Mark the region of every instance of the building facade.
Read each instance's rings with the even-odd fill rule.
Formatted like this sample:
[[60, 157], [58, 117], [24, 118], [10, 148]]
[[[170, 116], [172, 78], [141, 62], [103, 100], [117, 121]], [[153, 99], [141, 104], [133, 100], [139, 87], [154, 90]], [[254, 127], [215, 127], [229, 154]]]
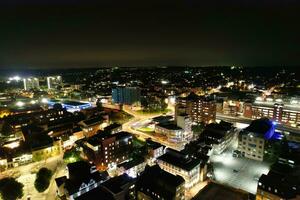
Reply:
[[178, 116], [184, 113], [188, 115], [191, 118], [192, 122], [199, 123], [203, 123], [208, 124], [214, 122], [216, 118], [216, 103], [215, 101], [205, 97], [199, 96], [193, 93], [192, 93], [186, 97], [182, 97], [177, 99], [177, 103], [175, 107], [175, 119], [177, 119], [177, 115]]
[[258, 118], [266, 117], [280, 123], [290, 126], [295, 127], [299, 127], [300, 125], [300, 105], [296, 104], [291, 105], [291, 104], [276, 103], [272, 102], [261, 101], [257, 101], [253, 103], [246, 103], [244, 106], [244, 117], [255, 119], [260, 119]]
[[162, 169], [172, 174], [177, 175], [178, 175], [184, 178], [185, 182], [185, 188], [190, 188], [195, 185], [201, 181], [200, 174], [200, 168], [201, 160], [199, 159], [192, 158], [187, 155], [177, 151], [169, 149], [167, 149], [167, 152], [163, 155], [158, 158], [157, 157], [157, 162]]
[[185, 137], [185, 130], [180, 127], [171, 122], [172, 123], [164, 123], [156, 124], [155, 127], [155, 132], [159, 134], [163, 135], [167, 137], [168, 141], [175, 142], [180, 142], [184, 141]]
[[36, 78], [32, 77], [33, 78], [24, 78], [23, 81], [24, 86], [24, 90], [28, 90], [35, 89], [39, 90], [40, 89], [39, 80], [40, 79]]
[[130, 105], [135, 104], [139, 104], [141, 99], [141, 92], [139, 88], [133, 87], [118, 87], [112, 89], [112, 99], [113, 103], [120, 104]]
[[48, 89], [56, 89], [57, 87], [62, 85], [62, 77], [60, 76], [50, 76], [48, 77], [47, 78], [47, 85]]
[[120, 132], [112, 135], [109, 133], [101, 132], [96, 135], [87, 139], [84, 143], [83, 147], [85, 153], [90, 161], [94, 162], [98, 169], [104, 170], [112, 166], [123, 162], [129, 160], [129, 155], [132, 149], [132, 137], [130, 133], [124, 132]]
[[241, 131], [240, 132], [238, 142], [238, 149], [242, 154], [244, 156], [247, 158], [254, 159], [254, 160], [263, 161], [266, 143], [267, 139], [268, 140], [273, 136], [275, 129], [273, 122], [265, 118], [260, 118], [262, 119], [255, 120], [246, 128]]
[[236, 129], [232, 124], [227, 122], [222, 121], [219, 123], [212, 123], [206, 126], [206, 127], [202, 134], [204, 136], [206, 144], [212, 146], [212, 151], [213, 151], [217, 154], [221, 154], [232, 142], [234, 138], [236, 133]]

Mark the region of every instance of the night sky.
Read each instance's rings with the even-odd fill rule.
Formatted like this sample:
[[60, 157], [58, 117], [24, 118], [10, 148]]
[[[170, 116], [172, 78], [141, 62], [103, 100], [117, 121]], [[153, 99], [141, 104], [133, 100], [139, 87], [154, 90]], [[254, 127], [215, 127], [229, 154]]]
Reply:
[[117, 1], [113, 0], [98, 1], [36, 0], [0, 0], [0, 68], [32, 68], [124, 66], [175, 65], [192, 65], [196, 66], [213, 65], [271, 66], [276, 65], [298, 65], [300, 61], [300, 2], [296, 0], [269, 0], [243, 0], [211, 1], [189, 0], [178, 1], [162, 0]]

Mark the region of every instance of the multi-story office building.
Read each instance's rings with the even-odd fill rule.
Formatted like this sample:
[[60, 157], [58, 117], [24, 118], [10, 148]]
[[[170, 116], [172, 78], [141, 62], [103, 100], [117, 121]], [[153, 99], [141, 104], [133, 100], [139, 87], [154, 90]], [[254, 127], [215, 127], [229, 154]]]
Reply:
[[168, 200], [185, 200], [185, 189], [184, 187], [185, 183], [184, 179], [180, 176], [169, 173], [161, 169], [157, 164], [151, 167], [147, 166], [141, 176], [137, 178], [136, 186], [137, 200], [165, 199]]
[[196, 95], [195, 93], [191, 93], [186, 97], [181, 97], [177, 99], [177, 103], [175, 109], [175, 119], [177, 119], [177, 115], [178, 116], [182, 114], [186, 114], [191, 118], [192, 122], [199, 123], [203, 123], [208, 124], [215, 121], [216, 117], [216, 102], [206, 97]]
[[192, 129], [192, 122], [190, 118], [187, 114], [182, 114], [184, 115], [178, 115], [177, 118], [176, 122], [178, 127], [182, 128], [184, 131], [184, 136], [183, 140], [185, 141], [189, 141], [193, 138]]
[[135, 104], [139, 104], [140, 102], [141, 96], [141, 92], [139, 88], [133, 87], [118, 87], [112, 89], [112, 99], [113, 103], [129, 105]]
[[24, 90], [28, 90], [35, 89], [39, 90], [40, 89], [39, 80], [40, 79], [32, 77], [30, 78], [24, 78], [23, 80], [24, 86]]
[[252, 121], [250, 125], [246, 128], [241, 131], [240, 130], [238, 145], [238, 150], [241, 151], [242, 155], [248, 158], [261, 161], [264, 159], [264, 154], [266, 141], [272, 138], [273, 135], [275, 130], [275, 126], [274, 123], [266, 118], [262, 118], [257, 120]]
[[212, 150], [216, 153], [219, 154], [223, 152], [231, 143], [234, 137], [236, 132], [236, 128], [232, 126], [234, 125], [233, 124], [226, 122], [222, 121], [219, 123], [212, 123], [206, 126], [206, 127], [202, 134], [204, 136], [206, 144], [212, 146]]
[[160, 123], [155, 125], [155, 132], [160, 134], [166, 136], [167, 140], [173, 142], [180, 142], [184, 141], [185, 137], [185, 132], [182, 128], [177, 126], [177, 125], [172, 122], [168, 122], [170, 123]]
[[200, 166], [201, 164], [201, 160], [190, 157], [184, 153], [169, 149], [167, 149], [166, 153], [158, 158], [157, 157], [157, 162], [162, 169], [172, 174], [177, 175], [178, 175], [184, 178], [185, 182], [185, 188], [190, 188], [204, 179], [200, 175], [202, 170]]
[[83, 147], [85, 153], [90, 161], [94, 162], [98, 169], [106, 169], [111, 166], [121, 163], [129, 159], [129, 155], [132, 149], [132, 137], [130, 133], [124, 132], [120, 132], [115, 134], [111, 134], [106, 132], [101, 132], [89, 138], [84, 142]]
[[164, 146], [159, 143], [155, 142], [150, 139], [147, 139], [146, 142], [147, 147], [148, 151], [148, 163], [149, 165], [153, 165], [158, 157], [159, 157], [165, 153], [165, 146]]
[[50, 76], [48, 77], [47, 78], [47, 85], [48, 89], [56, 89], [57, 87], [62, 85], [62, 77], [60, 76]]
[[239, 113], [242, 113], [243, 109], [242, 110], [243, 106], [243, 102], [242, 102], [235, 100], [225, 100], [227, 101], [223, 101], [223, 105], [222, 110], [223, 114], [233, 116], [238, 116]]
[[265, 101], [261, 100], [258, 100], [253, 103], [248, 103], [244, 104], [244, 117], [246, 117], [254, 119], [258, 119], [264, 117], [266, 117], [275, 121], [289, 126], [298, 127], [300, 126], [300, 104], [298, 103], [282, 102], [282, 100], [278, 100], [274, 102], [270, 99], [269, 98]]

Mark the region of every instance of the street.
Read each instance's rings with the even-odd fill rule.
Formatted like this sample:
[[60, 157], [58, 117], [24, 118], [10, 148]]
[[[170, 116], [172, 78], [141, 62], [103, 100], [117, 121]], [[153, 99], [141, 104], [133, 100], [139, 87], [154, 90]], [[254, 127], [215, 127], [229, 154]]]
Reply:
[[[147, 140], [145, 139], [150, 138], [154, 141], [166, 146], [166, 147], [171, 148], [177, 150], [182, 150], [184, 147], [184, 143], [175, 143], [169, 142], [159, 137], [154, 136], [153, 134], [149, 133], [142, 132], [135, 129], [132, 127], [138, 127], [145, 123], [148, 120], [155, 117], [161, 116], [163, 114], [142, 114], [132, 111], [129, 107], [125, 106], [123, 108], [124, 111], [133, 116], [133, 118], [129, 121], [128, 122], [123, 124], [122, 127], [123, 127], [123, 131], [126, 131], [138, 136], [138, 139]], [[172, 113], [167, 113], [170, 114], [174, 114]]]

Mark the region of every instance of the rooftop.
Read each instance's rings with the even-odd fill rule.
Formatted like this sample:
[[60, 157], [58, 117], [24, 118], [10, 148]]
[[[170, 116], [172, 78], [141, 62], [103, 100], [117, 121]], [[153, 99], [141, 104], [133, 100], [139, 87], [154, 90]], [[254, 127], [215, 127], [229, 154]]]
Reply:
[[122, 126], [123, 125], [116, 123], [114, 123], [104, 128], [104, 131], [110, 131], [116, 128], [118, 128]]
[[269, 172], [268, 175], [263, 174], [260, 178], [258, 188], [265, 190], [269, 187], [273, 189], [277, 189], [277, 194], [283, 198], [289, 198], [287, 199], [293, 198], [300, 194], [300, 182], [299, 175], [294, 177], [295, 176], [288, 176], [276, 173]]
[[252, 121], [250, 125], [246, 128], [241, 131], [242, 134], [247, 134], [250, 132], [256, 135], [256, 137], [263, 137], [266, 139], [270, 139], [273, 135], [275, 130], [275, 126], [273, 122], [266, 118], [262, 118], [257, 120]]
[[225, 196], [227, 198], [225, 199], [238, 200], [247, 200], [248, 198], [248, 194], [232, 188], [214, 183], [210, 183], [202, 189], [193, 199], [194, 200], [203, 200], [210, 199], [219, 200], [223, 200]]
[[125, 169], [126, 170], [138, 165], [144, 162], [145, 161], [143, 157], [140, 157], [140, 158], [125, 162], [122, 163], [117, 166], [120, 168], [121, 168], [121, 167]]
[[116, 194], [117, 194], [124, 190], [126, 185], [128, 184], [132, 184], [134, 183], [134, 179], [130, 177], [126, 174], [125, 174], [115, 177], [112, 178], [103, 183], [102, 182], [102, 187], [104, 187], [110, 191], [111, 193]]
[[96, 116], [98, 117], [94, 117], [83, 121], [87, 126], [92, 125], [99, 123], [101, 123], [103, 121], [103, 117], [101, 116]]
[[167, 123], [160, 123], [156, 125], [158, 126], [166, 129], [173, 130], [182, 130], [182, 128], [178, 127], [178, 126], [171, 122]]
[[185, 171], [189, 171], [193, 169], [201, 163], [201, 160], [199, 159], [192, 158], [185, 154], [184, 153], [169, 149], [167, 149], [167, 152], [163, 155], [157, 158], [159, 160], [166, 162], [170, 164], [178, 167], [185, 170]]
[[72, 193], [77, 192], [80, 187], [82, 183], [84, 183], [88, 184], [92, 178], [96, 182], [108, 180], [107, 179], [108, 175], [106, 172], [101, 173], [98, 171], [92, 171], [91, 169], [92, 165], [87, 162], [83, 161], [78, 161], [80, 162], [71, 163], [67, 165], [69, 173], [69, 179], [66, 180], [66, 184], [65, 186], [69, 193], [70, 194], [74, 194]]
[[155, 142], [150, 139], [147, 139], [146, 142], [148, 147], [149, 147], [153, 149], [157, 149], [163, 146], [162, 144]]
[[160, 195], [162, 198], [167, 199], [171, 199], [174, 197], [176, 190], [177, 187], [181, 185], [185, 182], [183, 178], [180, 176], [176, 176], [167, 172], [163, 170], [157, 165], [156, 165], [151, 167], [147, 166], [146, 166], [145, 170], [139, 178], [138, 177], [137, 184], [137, 188], [142, 191], [145, 192], [143, 189], [149, 188], [151, 192], [153, 192]]

